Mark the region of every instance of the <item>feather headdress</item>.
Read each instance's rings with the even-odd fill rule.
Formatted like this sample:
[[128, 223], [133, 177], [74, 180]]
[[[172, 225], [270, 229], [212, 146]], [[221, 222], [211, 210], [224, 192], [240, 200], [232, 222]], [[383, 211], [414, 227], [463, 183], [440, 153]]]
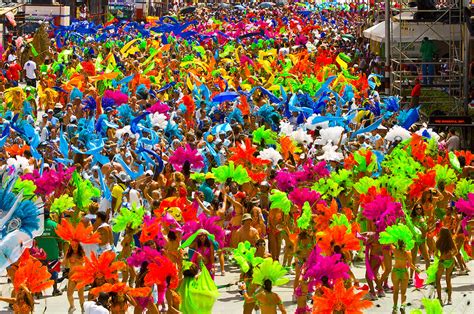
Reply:
[[65, 169], [60, 164], [57, 171], [51, 169], [43, 171], [43, 175], [40, 175], [39, 171], [35, 169], [33, 173], [29, 173], [22, 176], [21, 175], [21, 179], [26, 180], [30, 180], [34, 182], [37, 188], [35, 191], [36, 194], [46, 196], [56, 191], [60, 192], [60, 191], [66, 187], [70, 180], [75, 169], [74, 167]]
[[242, 272], [242, 273], [246, 273], [250, 270], [250, 266], [254, 267], [263, 262], [263, 258], [259, 257], [255, 257], [256, 249], [255, 247], [252, 247], [249, 241], [239, 243], [237, 248], [233, 250], [233, 257], [236, 262], [239, 266]]
[[270, 208], [276, 208], [281, 209], [284, 214], [289, 214], [291, 209], [291, 202], [288, 198], [287, 194], [284, 192], [274, 189], [271, 191], [272, 193], [269, 197], [271, 204]]
[[398, 247], [398, 242], [401, 241], [405, 244], [405, 250], [409, 251], [413, 248], [415, 243], [413, 237], [413, 235], [410, 230], [406, 225], [402, 224], [399, 224], [387, 227], [385, 231], [381, 232], [379, 239], [380, 244], [393, 244]]
[[356, 292], [356, 287], [345, 288], [343, 279], [336, 280], [336, 282], [332, 290], [326, 287], [322, 287], [323, 294], [319, 296], [315, 295], [313, 298], [313, 313], [330, 314], [337, 312], [344, 313], [359, 314], [363, 314], [363, 310], [372, 307], [372, 302], [367, 300], [363, 300], [363, 296], [368, 292], [364, 291]]
[[60, 224], [58, 224], [56, 232], [57, 235], [64, 240], [70, 242], [76, 242], [84, 244], [89, 244], [100, 243], [100, 235], [96, 232], [93, 231], [93, 226], [91, 225], [86, 227], [81, 221], [75, 226], [70, 223], [67, 219], [63, 219]]
[[349, 271], [350, 269], [348, 265], [341, 261], [341, 254], [336, 254], [329, 256], [321, 256], [321, 250], [317, 245], [310, 254], [304, 266], [305, 270], [303, 277], [305, 280], [310, 279], [312, 284], [318, 285], [323, 283], [323, 278], [327, 279], [327, 282], [332, 286], [336, 280], [341, 279], [349, 279]]
[[203, 157], [196, 149], [192, 149], [188, 143], [185, 148], [181, 147], [177, 148], [169, 159], [169, 161], [173, 167], [177, 171], [182, 171], [183, 166], [186, 161], [190, 163], [191, 169], [197, 170], [198, 169], [202, 169], [204, 166]]
[[285, 277], [287, 270], [277, 261], [275, 261], [271, 258], [266, 258], [259, 266], [254, 269], [253, 276], [253, 283], [259, 285], [263, 285], [267, 279], [271, 281], [273, 286], [278, 286], [283, 285], [289, 282], [289, 278]]
[[390, 196], [377, 194], [373, 200], [369, 202], [364, 202], [362, 206], [364, 208], [362, 214], [368, 219], [374, 221], [378, 232], [382, 231], [389, 226], [395, 224], [397, 220], [401, 219], [405, 217], [405, 213], [403, 211], [401, 203], [392, 201], [394, 200]]
[[187, 240], [191, 236], [198, 230], [202, 229], [207, 231], [210, 234], [214, 235], [214, 237], [218, 243], [220, 248], [223, 248], [225, 245], [225, 232], [223, 228], [216, 223], [220, 220], [220, 217], [215, 216], [211, 217], [207, 217], [205, 213], [201, 213], [198, 217], [198, 221], [189, 221], [184, 224], [183, 229], [183, 240]]
[[121, 261], [114, 261], [116, 256], [114, 252], [110, 251], [106, 251], [97, 257], [95, 253], [91, 252], [90, 259], [85, 256], [85, 264], [82, 266], [75, 266], [72, 273], [71, 278], [73, 280], [77, 283], [77, 288], [79, 289], [94, 282], [95, 278], [104, 278], [105, 281], [111, 281], [115, 282], [118, 281], [118, 271], [126, 267], [125, 263]]
[[225, 165], [212, 169], [212, 173], [213, 173], [217, 182], [223, 183], [230, 179], [238, 184], [243, 184], [248, 182], [251, 180], [246, 169], [241, 165], [239, 165], [236, 167], [233, 161], [230, 161], [228, 165]]
[[288, 198], [292, 203], [301, 208], [304, 204], [306, 202], [308, 202], [310, 206], [312, 206], [318, 203], [320, 203], [324, 202], [322, 199], [321, 194], [315, 191], [308, 188], [296, 188], [288, 194]]
[[154, 263], [156, 260], [157, 264], [160, 260], [162, 256], [162, 254], [155, 249], [152, 248], [148, 246], [143, 246], [143, 247], [136, 249], [128, 259], [127, 257], [127, 263], [132, 266], [135, 267], [141, 267], [143, 263], [143, 262]]
[[474, 191], [474, 183], [471, 179], [462, 178], [456, 183], [456, 187], [454, 193], [456, 197], [466, 199], [468, 194]]
[[270, 147], [271, 148], [266, 148], [260, 151], [258, 158], [265, 160], [270, 160], [275, 167], [277, 165], [279, 161], [283, 159], [282, 155], [276, 150], [275, 149]]
[[121, 294], [126, 294], [132, 297], [145, 297], [151, 294], [151, 287], [133, 288], [129, 287], [126, 283], [114, 283], [116, 284], [104, 283], [106, 284], [99, 286], [101, 287], [94, 288], [90, 290], [93, 295], [99, 295], [101, 292]]
[[277, 143], [277, 139], [278, 137], [276, 133], [270, 129], [266, 129], [265, 126], [261, 126], [252, 133], [252, 139], [253, 143], [255, 143], [261, 145], [263, 140], [264, 145], [273, 145]]
[[133, 203], [131, 209], [126, 208], [122, 208], [117, 216], [113, 219], [112, 230], [115, 232], [120, 232], [124, 230], [128, 227], [134, 230], [136, 230], [141, 226], [143, 222], [143, 218], [145, 214], [145, 209], [142, 207], [138, 207]]
[[14, 287], [16, 292], [19, 290], [20, 286], [25, 285], [32, 294], [41, 292], [50, 287], [54, 284], [54, 280], [50, 280], [51, 276], [46, 266], [43, 266], [41, 262], [35, 259], [30, 257], [25, 263], [21, 263], [18, 269], [16, 270], [13, 282]]
[[312, 221], [312, 213], [311, 208], [309, 202], [305, 202], [302, 208], [302, 212], [301, 216], [297, 219], [297, 225], [300, 230], [305, 230], [309, 228]]
[[337, 245], [340, 249], [340, 252], [356, 251], [360, 249], [360, 241], [351, 233], [347, 233], [347, 226], [335, 226], [331, 227], [320, 233], [321, 236], [318, 244], [321, 249], [323, 254], [327, 256], [334, 254], [334, 249]]
[[230, 148], [229, 151], [233, 154], [229, 157], [229, 161], [233, 161], [237, 165], [242, 165], [249, 169], [257, 165], [266, 165], [271, 162], [268, 160], [264, 160], [254, 156], [254, 154], [258, 149], [254, 146], [253, 146], [250, 139], [246, 138], [244, 143], [239, 143], [234, 147]]
[[54, 200], [50, 208], [50, 212], [59, 214], [60, 215], [65, 211], [69, 209], [75, 208], [75, 204], [73, 198], [66, 194], [62, 194], [59, 198], [54, 199]]
[[161, 234], [161, 226], [160, 221], [156, 217], [144, 216], [143, 221], [143, 223], [140, 236], [140, 241], [142, 244], [148, 242], [148, 241], [152, 241], [156, 242]]
[[417, 178], [414, 179], [412, 184], [409, 189], [409, 196], [412, 198], [418, 198], [422, 196], [423, 192], [431, 188], [435, 187], [436, 183], [436, 172], [435, 170], [431, 170], [426, 173], [419, 173]]
[[73, 182], [76, 188], [73, 193], [73, 198], [75, 203], [79, 209], [83, 211], [87, 210], [89, 205], [92, 201], [91, 198], [100, 196], [100, 191], [98, 188], [94, 187], [91, 181], [82, 179], [80, 175], [75, 171], [72, 176]]
[[145, 285], [150, 286], [156, 284], [159, 286], [166, 286], [168, 278], [170, 279], [168, 288], [172, 289], [176, 289], [178, 285], [179, 281], [178, 274], [178, 270], [175, 264], [169, 260], [166, 256], [162, 256], [157, 260], [156, 258], [153, 263], [149, 264], [148, 268], [148, 272], [145, 277]]
[[469, 193], [466, 200], [464, 199], [459, 199], [455, 204], [455, 205], [459, 212], [463, 213], [464, 214], [468, 217], [470, 217], [474, 216], [474, 193]]

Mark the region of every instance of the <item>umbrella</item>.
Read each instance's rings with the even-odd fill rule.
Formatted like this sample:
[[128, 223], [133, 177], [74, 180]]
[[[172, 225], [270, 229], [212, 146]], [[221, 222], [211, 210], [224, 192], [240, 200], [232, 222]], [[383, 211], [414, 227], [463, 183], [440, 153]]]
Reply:
[[273, 7], [274, 5], [274, 3], [270, 2], [263, 2], [257, 6], [260, 8], [267, 9], [268, 9]]
[[180, 14], [188, 14], [193, 13], [196, 9], [196, 7], [194, 6], [189, 6], [187, 7], [186, 7], [180, 10]]
[[238, 10], [245, 10], [246, 8], [244, 6], [240, 5], [235, 5], [234, 8]]

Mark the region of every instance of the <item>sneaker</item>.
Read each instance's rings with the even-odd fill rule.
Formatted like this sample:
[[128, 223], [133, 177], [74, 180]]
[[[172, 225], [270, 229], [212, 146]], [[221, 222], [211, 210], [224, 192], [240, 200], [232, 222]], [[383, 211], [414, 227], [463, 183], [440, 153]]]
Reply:
[[374, 301], [378, 300], [378, 299], [375, 293], [367, 293], [364, 297], [365, 300]]
[[389, 285], [384, 285], [383, 288], [386, 293], [391, 292], [393, 291], [393, 287], [387, 286]]
[[379, 298], [385, 297], [385, 293], [383, 289], [379, 289], [381, 290], [378, 290], [377, 295]]

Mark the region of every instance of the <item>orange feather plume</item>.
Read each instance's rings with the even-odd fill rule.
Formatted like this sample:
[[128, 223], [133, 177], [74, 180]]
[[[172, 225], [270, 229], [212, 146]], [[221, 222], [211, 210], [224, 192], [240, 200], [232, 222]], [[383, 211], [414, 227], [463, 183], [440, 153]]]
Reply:
[[254, 156], [257, 150], [256, 146], [253, 146], [250, 139], [246, 138], [244, 143], [239, 143], [234, 147], [229, 149], [232, 154], [233, 155], [229, 157], [229, 161], [233, 161], [237, 165], [242, 165], [248, 168], [252, 168], [253, 166], [260, 165], [266, 165], [272, 162], [271, 161], [258, 158]]
[[148, 272], [145, 277], [145, 285], [150, 286], [154, 284], [160, 285], [166, 285], [167, 280], [168, 276], [170, 279], [169, 288], [173, 289], [177, 288], [179, 281], [178, 274], [178, 270], [175, 264], [169, 260], [166, 256], [161, 256], [156, 262], [149, 264], [148, 268]]
[[316, 230], [324, 230], [328, 228], [329, 228], [330, 222], [332, 218], [333, 214], [337, 214], [338, 208], [337, 202], [333, 198], [329, 207], [323, 204], [318, 204], [317, 203], [316, 208], [318, 215], [314, 216], [313, 221], [315, 222], [315, 226]]
[[23, 155], [25, 151], [29, 151], [29, 147], [28, 145], [24, 145], [20, 147], [18, 144], [14, 144], [14, 145], [7, 147], [5, 147], [5, 151], [7, 152], [10, 157], [21, 156]]
[[436, 186], [436, 172], [435, 170], [431, 170], [425, 174], [420, 172], [417, 178], [415, 178], [409, 188], [409, 195], [412, 199], [421, 197], [424, 191], [425, 191]]
[[132, 297], [145, 297], [151, 294], [151, 287], [133, 288], [129, 287], [126, 283], [117, 283], [113, 284], [107, 283], [99, 287], [91, 289], [91, 293], [94, 295], [98, 295], [102, 292], [111, 293], [109, 292], [120, 294], [126, 294]]
[[43, 266], [41, 262], [33, 258], [29, 258], [26, 262], [20, 263], [19, 267], [15, 273], [13, 284], [16, 292], [19, 290], [20, 286], [25, 285], [31, 293], [38, 293], [52, 286], [55, 280], [50, 280], [51, 276], [46, 266]]
[[312, 313], [325, 314], [339, 313], [354, 314], [362, 314], [364, 309], [368, 309], [372, 306], [372, 302], [368, 300], [363, 300], [363, 297], [368, 291], [362, 291], [356, 292], [355, 287], [345, 288], [343, 280], [339, 278], [332, 289], [326, 287], [322, 287], [323, 294], [321, 296], [315, 295], [313, 298], [313, 309]]
[[98, 257], [92, 251], [90, 259], [85, 256], [85, 264], [82, 266], [76, 266], [73, 268], [73, 272], [70, 279], [76, 281], [78, 290], [83, 287], [94, 282], [95, 278], [103, 277], [107, 282], [113, 281], [112, 282], [118, 281], [118, 271], [126, 267], [125, 263], [121, 261], [114, 261], [116, 256], [114, 252], [110, 251], [106, 251]]
[[289, 157], [291, 155], [289, 154], [294, 155], [297, 149], [297, 148], [291, 138], [287, 136], [284, 136], [280, 138], [280, 149], [283, 156], [286, 161]]
[[67, 219], [63, 219], [60, 224], [58, 224], [56, 232], [57, 235], [64, 240], [70, 242], [77, 242], [85, 244], [93, 244], [101, 242], [99, 233], [93, 231], [92, 225], [86, 227], [81, 221], [75, 226], [70, 223]]
[[360, 241], [351, 233], [347, 233], [347, 227], [342, 225], [338, 225], [327, 229], [323, 232], [323, 235], [317, 245], [322, 249], [323, 254], [329, 256], [333, 254], [335, 246], [340, 246], [341, 252], [356, 251], [360, 249]]

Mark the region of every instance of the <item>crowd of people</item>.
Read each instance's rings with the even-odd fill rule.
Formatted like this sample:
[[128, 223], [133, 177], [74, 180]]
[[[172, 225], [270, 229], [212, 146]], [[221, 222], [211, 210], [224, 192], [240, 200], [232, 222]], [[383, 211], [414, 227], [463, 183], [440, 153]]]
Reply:
[[[421, 124], [418, 106], [403, 110], [397, 96], [379, 96], [380, 76], [365, 41], [357, 36], [371, 13], [364, 6], [330, 3], [314, 6], [298, 3], [284, 6], [252, 6], [223, 11], [199, 7], [183, 15], [148, 20], [148, 24], [113, 19], [101, 26], [84, 20], [56, 30], [43, 46], [22, 37], [11, 42], [2, 55], [6, 70], [0, 83], [1, 121], [0, 251], [0, 265], [13, 285], [11, 297], [0, 297], [17, 313], [34, 313], [35, 299], [52, 287], [52, 296], [67, 295], [69, 314], [79, 310], [86, 313], [211, 313], [220, 293], [214, 277], [225, 276], [231, 265], [240, 267], [240, 280], [234, 287], [241, 292], [243, 313], [287, 313], [281, 298], [272, 287], [290, 284], [297, 313], [361, 313], [389, 292], [393, 297], [393, 313], [405, 312], [408, 286], [421, 289], [433, 283], [437, 297], [423, 299], [424, 308], [437, 310], [452, 302], [452, 275], [468, 275], [467, 263], [472, 255], [474, 212], [473, 154], [462, 150], [455, 130], [450, 130], [447, 137]], [[357, 261], [366, 267], [364, 284], [354, 275], [353, 266]], [[67, 280], [65, 292], [58, 286]], [[446, 285], [447, 297], [441, 292]]]

